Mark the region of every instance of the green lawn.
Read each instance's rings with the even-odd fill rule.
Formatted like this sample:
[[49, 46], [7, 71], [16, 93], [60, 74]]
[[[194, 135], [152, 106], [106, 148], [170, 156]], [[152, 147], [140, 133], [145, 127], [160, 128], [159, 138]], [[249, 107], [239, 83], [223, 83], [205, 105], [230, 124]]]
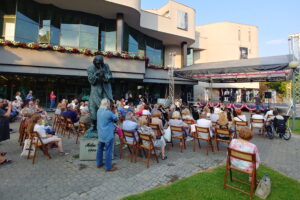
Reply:
[[[292, 130], [292, 132], [298, 134], [300, 134], [300, 120], [298, 117], [295, 121], [295, 125], [296, 129], [294, 131]], [[289, 125], [291, 129], [292, 129], [292, 119], [289, 120]]]
[[[225, 167], [221, 166], [211, 170], [201, 173], [196, 174], [188, 178], [183, 179], [175, 182], [166, 186], [159, 187], [143, 193], [136, 195], [134, 195], [124, 198], [124, 200], [234, 200], [249, 200], [249, 196], [232, 189], [228, 188], [225, 191], [223, 188], [223, 180], [225, 171]], [[297, 181], [285, 176], [280, 173], [269, 168], [263, 165], [261, 165], [258, 170], [258, 175], [257, 179], [261, 179], [264, 174], [269, 174], [271, 178], [272, 186], [271, 193], [267, 199], [270, 200], [282, 200], [286, 199], [291, 200], [300, 200], [300, 182]], [[242, 177], [247, 180], [246, 176]], [[255, 197], [254, 199], [260, 199]]]

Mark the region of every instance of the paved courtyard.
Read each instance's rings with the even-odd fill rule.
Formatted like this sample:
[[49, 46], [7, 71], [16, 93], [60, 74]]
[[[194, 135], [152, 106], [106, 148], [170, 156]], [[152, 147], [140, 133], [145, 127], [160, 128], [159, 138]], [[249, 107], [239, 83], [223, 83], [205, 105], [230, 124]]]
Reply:
[[[0, 151], [8, 151], [8, 157], [14, 161], [12, 165], [0, 166], [0, 175], [1, 179], [0, 192], [0, 199], [7, 200], [26, 200], [47, 199], [51, 200], [62, 199], [66, 200], [81, 199], [118, 199], [131, 194], [137, 193], [189, 176], [193, 174], [224, 162], [226, 146], [221, 146], [220, 152], [216, 153], [209, 152], [207, 157], [204, 148], [195, 152], [192, 149], [192, 142], [187, 143], [187, 149], [181, 154], [177, 145], [168, 151], [168, 160], [160, 160], [158, 164], [153, 160], [149, 169], [147, 169], [144, 162], [130, 163], [128, 158], [120, 160], [118, 146], [116, 146], [115, 154], [117, 155], [114, 161], [119, 169], [115, 172], [111, 173], [107, 173], [102, 169], [97, 169], [94, 162], [80, 161], [72, 156], [79, 154], [79, 145], [75, 145], [75, 137], [69, 139], [65, 137], [63, 140], [65, 151], [72, 154], [69, 156], [60, 156], [55, 148], [49, 151], [53, 158], [49, 160], [39, 151], [37, 156], [36, 163], [32, 166], [31, 161], [20, 157], [21, 149], [17, 144], [18, 133], [11, 134], [11, 139], [0, 144]], [[300, 140], [300, 136], [293, 135], [291, 141], [286, 141], [278, 139], [270, 140], [257, 136], [252, 140], [258, 146], [262, 161], [268, 165], [300, 181], [300, 148], [299, 144]], [[16, 131], [19, 123], [14, 123], [11, 125]]]

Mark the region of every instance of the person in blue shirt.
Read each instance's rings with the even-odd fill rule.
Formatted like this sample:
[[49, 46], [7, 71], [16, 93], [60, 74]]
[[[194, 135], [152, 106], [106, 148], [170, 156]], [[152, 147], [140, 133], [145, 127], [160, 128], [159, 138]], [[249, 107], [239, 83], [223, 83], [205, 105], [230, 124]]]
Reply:
[[68, 118], [70, 118], [73, 123], [75, 123], [79, 121], [79, 117], [78, 113], [76, 113], [73, 109], [72, 111], [72, 106], [73, 105], [69, 104], [67, 106], [67, 111], [63, 112], [62, 115], [63, 117], [67, 119]]
[[116, 109], [114, 114], [110, 109], [110, 102], [107, 98], [103, 98], [105, 99], [102, 99], [101, 104], [97, 112], [97, 122], [98, 140], [99, 140], [97, 153], [96, 158], [96, 162], [97, 168], [99, 168], [103, 166], [103, 149], [105, 146], [105, 170], [109, 172], [111, 172], [117, 170], [117, 168], [112, 166], [112, 153], [114, 141], [114, 122], [118, 120], [118, 116], [117, 111]]
[[33, 97], [32, 92], [33, 94], [32, 90], [30, 90], [27, 95], [26, 98], [26, 104], [27, 104], [31, 101], [33, 101]]

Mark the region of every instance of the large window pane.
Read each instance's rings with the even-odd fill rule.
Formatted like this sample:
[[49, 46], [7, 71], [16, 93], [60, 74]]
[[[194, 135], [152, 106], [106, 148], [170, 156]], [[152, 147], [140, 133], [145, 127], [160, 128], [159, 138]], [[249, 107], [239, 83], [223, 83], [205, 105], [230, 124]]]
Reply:
[[79, 35], [80, 25], [76, 24], [61, 24], [61, 34], [60, 45], [65, 46], [75, 47], [79, 47]]
[[80, 28], [80, 47], [83, 48], [94, 49], [98, 49], [98, 36], [99, 28], [94, 26], [85, 25], [81, 25]]
[[15, 39], [16, 41], [29, 42], [37, 42], [39, 30], [39, 26], [37, 22], [33, 20], [19, 12], [17, 12], [16, 22]]
[[39, 43], [50, 43], [50, 34], [51, 36], [50, 25], [51, 21], [49, 20], [43, 20], [42, 23], [42, 28], [40, 28], [39, 33]]
[[194, 64], [193, 49], [191, 49], [189, 48], [187, 52], [187, 66], [189, 66]]
[[116, 51], [116, 32], [114, 31], [110, 32], [103, 32], [104, 36], [104, 49], [102, 50], [109, 51]]
[[138, 46], [138, 42], [130, 35], [129, 34], [128, 49], [129, 54], [131, 54], [138, 55], [139, 51]]
[[3, 25], [3, 29], [2, 36], [0, 36], [6, 40], [10, 40], [13, 41], [15, 38], [15, 22], [16, 20], [14, 15], [7, 15], [9, 16], [4, 16]]

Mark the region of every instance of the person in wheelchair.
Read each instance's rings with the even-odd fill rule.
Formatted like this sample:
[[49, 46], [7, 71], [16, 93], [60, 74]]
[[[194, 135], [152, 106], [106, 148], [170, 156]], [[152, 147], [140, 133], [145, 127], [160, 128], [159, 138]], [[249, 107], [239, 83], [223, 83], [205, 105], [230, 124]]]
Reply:
[[280, 113], [276, 110], [273, 111], [274, 117], [273, 115], [270, 119], [270, 123], [269, 124], [270, 128], [273, 128], [270, 130], [273, 130], [278, 133], [279, 133], [280, 138], [285, 134], [286, 126], [286, 122], [283, 116], [279, 114]]

